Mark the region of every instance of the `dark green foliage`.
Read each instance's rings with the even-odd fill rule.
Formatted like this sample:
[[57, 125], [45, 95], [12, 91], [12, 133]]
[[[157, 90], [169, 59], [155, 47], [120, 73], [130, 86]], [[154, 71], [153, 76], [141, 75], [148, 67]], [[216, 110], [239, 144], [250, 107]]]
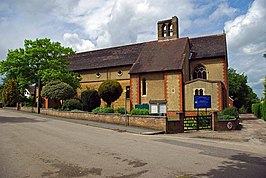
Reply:
[[148, 109], [144, 109], [136, 108], [132, 110], [131, 109], [131, 114], [134, 115], [149, 115], [149, 110]]
[[247, 113], [247, 109], [243, 106], [239, 109], [239, 113], [243, 114]]
[[52, 81], [48, 83], [48, 84], [44, 86], [42, 92], [42, 96], [43, 96], [49, 99], [56, 100], [62, 100], [69, 99], [73, 97], [74, 97], [75, 93], [74, 89], [69, 85], [68, 84], [57, 80], [58, 81]]
[[256, 103], [252, 105], [252, 112], [257, 118], [261, 118], [261, 103]]
[[19, 100], [19, 90], [17, 84], [15, 80], [9, 80], [5, 83], [2, 93], [2, 101], [4, 106], [14, 107]]
[[247, 76], [244, 74], [238, 74], [235, 69], [229, 68], [228, 71], [229, 89], [229, 96], [231, 96], [234, 100], [234, 107], [235, 105], [238, 109], [244, 106], [247, 111], [247, 112], [251, 112], [251, 107], [252, 103], [255, 103], [259, 101], [258, 97], [257, 96], [253, 91], [252, 88], [247, 85]]
[[109, 108], [102, 108], [98, 107], [94, 109], [91, 111], [95, 114], [104, 113], [114, 113], [114, 110], [113, 109], [108, 107]]
[[98, 90], [99, 96], [107, 103], [107, 107], [110, 107], [112, 102], [116, 101], [121, 95], [123, 90], [120, 84], [120, 83], [115, 80], [106, 80], [108, 81], [104, 81], [100, 86]]
[[87, 111], [91, 112], [94, 109], [100, 106], [101, 104], [101, 100], [99, 96], [97, 91], [95, 90], [86, 90], [81, 93], [81, 97], [82, 107], [83, 111]]
[[232, 116], [235, 118], [238, 118], [239, 116], [239, 114], [236, 107], [229, 107], [225, 108], [222, 112], [222, 115], [225, 116], [225, 115]]
[[23, 103], [23, 106], [32, 107], [34, 106], [34, 96], [30, 96], [30, 97], [25, 99]]
[[125, 114], [125, 108], [118, 108], [117, 107], [116, 112], [121, 114]]
[[261, 105], [261, 113], [262, 117], [266, 122], [266, 101], [265, 99]]
[[66, 111], [69, 111], [77, 109], [77, 110], [81, 110], [82, 108], [81, 102], [79, 100], [75, 99], [69, 99], [67, 100], [66, 100], [63, 102], [62, 109]]
[[222, 115], [222, 116], [218, 118], [221, 120], [232, 120], [236, 118], [234, 116], [226, 115]]

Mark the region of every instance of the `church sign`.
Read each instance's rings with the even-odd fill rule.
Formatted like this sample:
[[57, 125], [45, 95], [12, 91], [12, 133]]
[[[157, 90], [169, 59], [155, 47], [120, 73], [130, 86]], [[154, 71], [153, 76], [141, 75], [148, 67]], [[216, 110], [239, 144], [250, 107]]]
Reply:
[[211, 96], [209, 95], [197, 95], [199, 96], [194, 96], [194, 108], [211, 108]]

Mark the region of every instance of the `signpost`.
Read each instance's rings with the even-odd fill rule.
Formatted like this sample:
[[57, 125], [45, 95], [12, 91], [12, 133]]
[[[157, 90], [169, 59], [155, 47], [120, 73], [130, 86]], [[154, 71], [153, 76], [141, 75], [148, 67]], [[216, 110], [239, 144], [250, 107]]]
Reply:
[[211, 96], [209, 95], [198, 95], [194, 96], [194, 108], [198, 109], [197, 110], [197, 114], [199, 112], [199, 108], [205, 108], [206, 110], [206, 114], [207, 112], [207, 108], [211, 108]]

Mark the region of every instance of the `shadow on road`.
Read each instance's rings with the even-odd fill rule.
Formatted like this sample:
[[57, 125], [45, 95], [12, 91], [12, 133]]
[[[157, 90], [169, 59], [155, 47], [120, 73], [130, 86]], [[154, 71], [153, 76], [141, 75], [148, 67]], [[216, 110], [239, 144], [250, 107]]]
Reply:
[[34, 118], [19, 117], [2, 117], [1, 115], [0, 119], [0, 123], [21, 123], [32, 122], [30, 123], [37, 122], [45, 122], [47, 121], [32, 119]]
[[205, 174], [200, 174], [194, 176], [205, 177], [217, 178], [222, 177], [248, 177], [265, 178], [266, 172], [266, 168], [265, 170], [266, 164], [266, 157], [256, 157], [243, 153], [239, 153], [241, 154], [233, 155], [230, 157], [230, 161], [222, 161], [223, 165], [218, 167], [217, 169], [212, 169]]

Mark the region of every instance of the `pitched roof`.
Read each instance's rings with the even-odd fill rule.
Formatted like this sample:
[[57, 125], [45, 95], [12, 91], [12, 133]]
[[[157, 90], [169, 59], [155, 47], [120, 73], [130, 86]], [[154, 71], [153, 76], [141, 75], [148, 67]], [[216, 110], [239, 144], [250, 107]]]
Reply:
[[185, 48], [188, 42], [188, 38], [178, 38], [178, 39], [163, 41], [158, 41], [145, 43], [141, 52], [137, 60], [133, 65], [129, 73], [131, 74], [138, 73], [152, 72], [161, 71], [177, 70], [182, 69], [183, 62], [184, 58]]
[[222, 34], [218, 35], [214, 35], [201, 37], [193, 38], [189, 38], [192, 55], [192, 59], [206, 58], [217, 57], [226, 56], [226, 47], [225, 34]]
[[137, 59], [143, 47], [143, 43], [138, 43], [140, 44], [137, 44], [122, 46], [98, 50], [79, 53], [78, 53], [74, 55], [69, 58], [70, 62], [70, 67], [69, 65], [70, 70], [76, 71], [92, 69], [111, 67], [120, 66], [132, 65]]

